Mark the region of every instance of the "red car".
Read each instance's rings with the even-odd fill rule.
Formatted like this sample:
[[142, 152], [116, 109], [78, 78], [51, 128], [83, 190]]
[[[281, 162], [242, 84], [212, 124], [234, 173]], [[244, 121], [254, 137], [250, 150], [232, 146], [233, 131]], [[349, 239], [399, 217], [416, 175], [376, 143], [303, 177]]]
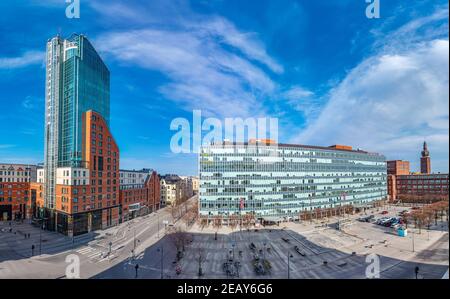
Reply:
[[381, 214], [383, 215], [388, 214], [388, 211], [382, 211]]

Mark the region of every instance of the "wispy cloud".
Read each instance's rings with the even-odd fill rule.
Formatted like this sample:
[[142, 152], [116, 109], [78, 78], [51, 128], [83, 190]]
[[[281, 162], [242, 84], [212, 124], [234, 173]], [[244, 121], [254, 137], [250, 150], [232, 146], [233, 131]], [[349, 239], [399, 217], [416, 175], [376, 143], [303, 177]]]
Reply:
[[[239, 31], [229, 20], [219, 16], [200, 16], [191, 12], [182, 5], [177, 8], [186, 12], [181, 16], [172, 12], [170, 26], [166, 26], [167, 20], [156, 16], [154, 12], [139, 5], [134, 9], [130, 4], [125, 11], [125, 19], [133, 18], [133, 23], [138, 24], [140, 28], [135, 30], [109, 32], [98, 37], [96, 43], [102, 52], [112, 56], [123, 65], [131, 65], [162, 72], [169, 80], [159, 88], [159, 92], [165, 97], [175, 102], [186, 110], [202, 109], [205, 115], [241, 117], [253, 116], [266, 113], [266, 108], [262, 104], [262, 99], [273, 96], [279, 86], [271, 77], [283, 72], [283, 67], [268, 54], [263, 44], [255, 33]], [[92, 6], [102, 15], [108, 15], [110, 11], [104, 10], [104, 6], [97, 1]], [[141, 16], [144, 9], [147, 17]], [[118, 3], [113, 3], [113, 7], [117, 7]]]
[[[390, 158], [409, 158], [414, 162], [417, 158], [420, 143], [424, 140], [429, 140], [435, 150], [434, 155], [442, 159], [448, 159], [449, 131], [449, 95], [448, 91], [449, 79], [448, 67], [449, 44], [448, 40], [436, 40], [425, 44], [415, 50], [393, 55], [386, 54], [369, 58], [354, 69], [348, 75], [337, 87], [330, 92], [330, 100], [314, 123], [292, 140], [296, 142], [319, 144], [345, 143], [370, 150], [377, 151], [384, 153]], [[445, 169], [447, 165], [440, 165], [440, 169]]]
[[24, 100], [23, 100], [21, 104], [24, 109], [30, 110], [38, 107], [42, 107], [43, 104], [45, 99], [33, 96], [32, 96], [28, 95], [30, 96], [26, 96]]
[[[376, 38], [372, 48], [379, 52], [396, 53], [419, 46], [422, 42], [429, 42], [436, 39], [444, 39], [448, 38], [448, 16], [449, 14], [448, 5], [439, 7], [431, 14], [420, 17], [417, 17], [397, 28], [389, 30], [381, 26], [371, 31]], [[391, 22], [386, 22], [384, 23], [388, 24]]]
[[45, 55], [45, 53], [40, 51], [29, 51], [24, 53], [20, 56], [14, 57], [0, 57], [0, 69], [11, 69], [20, 68], [41, 63], [41, 64], [44, 63]]
[[216, 17], [211, 20], [205, 21], [207, 22], [189, 24], [191, 27], [202, 31], [206, 34], [211, 34], [219, 38], [219, 42], [230, 45], [238, 49], [250, 59], [258, 61], [264, 64], [276, 73], [281, 73], [284, 71], [284, 67], [277, 62], [277, 61], [267, 54], [264, 44], [258, 40], [258, 34], [250, 32], [249, 33], [241, 32], [230, 22], [224, 18], [220, 17]]
[[303, 113], [306, 123], [311, 122], [320, 112], [323, 105], [324, 101], [321, 97], [317, 97], [313, 92], [300, 86], [296, 85], [291, 87], [280, 94], [279, 97], [282, 100], [286, 101], [295, 111]]

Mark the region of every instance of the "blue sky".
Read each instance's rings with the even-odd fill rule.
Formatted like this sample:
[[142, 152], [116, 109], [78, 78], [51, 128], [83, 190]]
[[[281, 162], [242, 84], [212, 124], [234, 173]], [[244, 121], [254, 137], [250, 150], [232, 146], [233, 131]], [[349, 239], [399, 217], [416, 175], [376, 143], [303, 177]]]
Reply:
[[432, 171], [448, 172], [449, 120], [449, 74], [448, 1], [409, 1], [381, 0], [381, 19], [369, 19], [365, 17], [366, 2], [362, 0], [277, 1], [273, 0], [203, 0], [193, 1], [81, 0], [81, 15], [79, 19], [65, 18], [65, 0], [5, 0], [0, 2], [0, 123], [0, 162], [36, 163], [43, 161], [44, 93], [45, 68], [43, 64], [46, 40], [58, 34], [68, 36], [73, 32], [86, 34], [111, 70], [111, 129], [121, 150], [121, 168], [152, 167], [163, 173], [196, 174], [196, 154], [173, 154], [170, 149], [170, 140], [175, 132], [169, 129], [172, 120], [180, 116], [192, 121], [192, 109], [201, 109], [204, 117], [275, 117], [279, 119], [279, 138], [280, 142], [320, 145], [344, 144], [385, 154], [388, 159], [405, 159], [411, 161], [413, 170], [417, 170], [422, 141], [427, 139], [432, 157]]

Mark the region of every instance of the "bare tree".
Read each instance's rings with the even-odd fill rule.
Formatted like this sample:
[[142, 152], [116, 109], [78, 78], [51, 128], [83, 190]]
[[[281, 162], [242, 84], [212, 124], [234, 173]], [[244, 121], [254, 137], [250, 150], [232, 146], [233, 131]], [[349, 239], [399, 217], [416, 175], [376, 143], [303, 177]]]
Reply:
[[189, 238], [188, 234], [182, 228], [178, 227], [179, 228], [171, 228], [170, 232], [169, 233], [169, 237], [171, 241], [175, 246], [177, 250], [177, 258], [179, 261], [182, 257], [184, 253], [185, 249], [185, 247]]
[[213, 226], [219, 228], [222, 226], [222, 217], [220, 215], [216, 215], [215, 217], [214, 215], [213, 222]]
[[229, 216], [229, 224], [232, 230], [233, 230], [237, 227], [238, 223], [239, 220], [237, 215], [234, 214]]
[[254, 215], [249, 213], [248, 213], [242, 216], [242, 223], [244, 227], [249, 228], [254, 221]]

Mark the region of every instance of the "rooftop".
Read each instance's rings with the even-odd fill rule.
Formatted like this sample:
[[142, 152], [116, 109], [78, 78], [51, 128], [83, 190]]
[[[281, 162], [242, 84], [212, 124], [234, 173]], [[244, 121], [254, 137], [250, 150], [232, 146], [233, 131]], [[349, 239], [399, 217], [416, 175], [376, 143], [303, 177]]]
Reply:
[[144, 168], [140, 170], [136, 170], [134, 169], [132, 170], [120, 169], [119, 172], [126, 172], [143, 173], [150, 173], [154, 171], [153, 169], [148, 168]]
[[298, 148], [313, 149], [317, 149], [337, 151], [350, 152], [368, 154], [376, 155], [380, 155], [382, 154], [371, 152], [366, 151], [359, 149], [354, 149], [350, 146], [343, 145], [321, 146], [317, 146], [297, 144], [291, 144], [279, 143], [277, 144], [271, 141], [272, 142], [236, 142], [224, 141], [222, 142], [217, 142], [210, 145], [214, 146], [233, 145], [237, 146], [242, 145], [246, 146], [251, 145], [249, 146], [258, 145], [268, 146], [289, 147]]

